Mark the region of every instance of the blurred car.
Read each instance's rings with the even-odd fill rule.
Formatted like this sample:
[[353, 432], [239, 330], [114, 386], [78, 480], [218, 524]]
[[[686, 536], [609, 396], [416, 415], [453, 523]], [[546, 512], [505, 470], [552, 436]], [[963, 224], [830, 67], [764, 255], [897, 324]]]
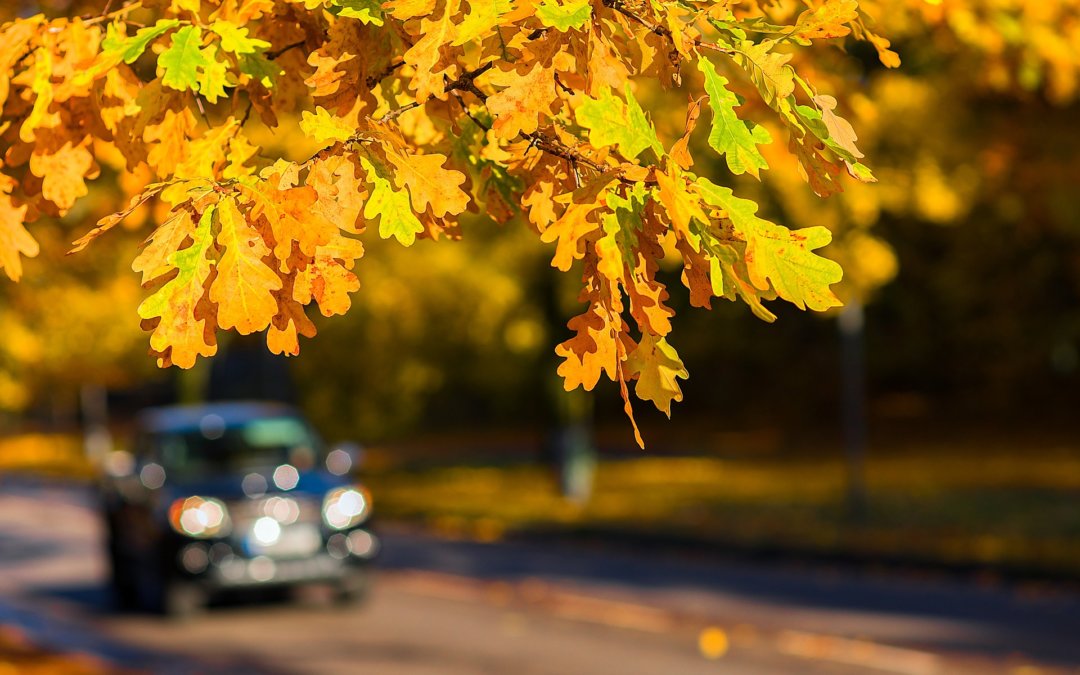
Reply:
[[370, 528], [372, 504], [368, 490], [350, 478], [358, 459], [358, 448], [341, 447], [327, 451], [309, 424], [294, 408], [272, 403], [230, 403], [148, 409], [138, 417], [131, 452], [116, 452], [107, 457], [101, 494], [112, 589], [120, 606], [156, 609], [169, 615], [184, 616], [196, 612], [217, 593], [226, 590], [330, 581], [340, 602], [362, 601], [370, 585], [370, 563], [378, 551], [378, 540]]

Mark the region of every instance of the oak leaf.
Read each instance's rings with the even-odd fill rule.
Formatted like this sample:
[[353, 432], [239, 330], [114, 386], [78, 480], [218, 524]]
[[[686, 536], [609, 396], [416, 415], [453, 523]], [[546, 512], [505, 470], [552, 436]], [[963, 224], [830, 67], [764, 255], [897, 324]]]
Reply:
[[493, 129], [498, 138], [509, 139], [521, 133], [531, 133], [536, 131], [542, 118], [550, 115], [550, 107], [556, 97], [554, 72], [539, 62], [523, 73], [513, 70], [506, 71], [495, 69], [489, 72], [487, 80], [491, 84], [507, 87], [488, 97], [485, 104], [494, 118]]
[[225, 329], [234, 328], [241, 334], [249, 334], [267, 327], [279, 308], [272, 292], [282, 288], [281, 278], [262, 261], [270, 252], [257, 230], [247, 221], [233, 198], [227, 197], [217, 203], [216, 216], [219, 227], [217, 242], [224, 251], [217, 264], [217, 274], [209, 290], [210, 300], [218, 304], [217, 320], [220, 327]]
[[400, 153], [392, 150], [387, 153], [387, 157], [397, 170], [394, 174], [394, 182], [400, 188], [408, 187], [413, 209], [420, 214], [430, 207], [431, 212], [436, 218], [463, 213], [469, 204], [469, 196], [458, 187], [465, 182], [465, 176], [461, 172], [442, 168], [447, 158], [443, 155], [434, 153], [425, 155]]
[[652, 401], [656, 407], [670, 418], [672, 401], [681, 401], [683, 397], [677, 378], [688, 379], [688, 372], [676, 351], [665, 339], [645, 332], [636, 348], [628, 354], [624, 367], [628, 379], [637, 379], [634, 392], [640, 399]]
[[213, 245], [212, 222], [215, 208], [211, 205], [201, 216], [197, 226], [192, 233], [191, 243], [185, 248], [172, 252], [167, 259], [166, 269], [177, 273], [159, 289], [140, 304], [138, 314], [144, 320], [158, 320], [150, 339], [151, 348], [160, 354], [159, 363], [170, 363], [186, 369], [193, 366], [198, 356], [212, 356], [217, 350], [212, 323], [208, 324], [208, 318], [201, 306], [205, 291], [205, 285], [215, 263], [209, 256]]
[[737, 198], [729, 188], [716, 185], [704, 178], [697, 178], [696, 187], [709, 204], [723, 209], [738, 235], [746, 241], [745, 259], [751, 282], [760, 290], [768, 290], [770, 282], [777, 295], [803, 309], [822, 311], [841, 304], [828, 286], [842, 280], [842, 270], [837, 263], [812, 253], [816, 249], [828, 244], [832, 237], [828, 229], [820, 226], [791, 230], [762, 219], [756, 215], [758, 206], [754, 201]]
[[405, 190], [395, 190], [389, 179], [385, 178], [376, 168], [372, 161], [365, 157], [360, 157], [361, 164], [371, 185], [371, 192], [364, 211], [364, 217], [370, 220], [379, 219], [379, 234], [384, 240], [394, 236], [403, 246], [412, 246], [418, 233], [424, 232], [424, 228], [411, 208], [409, 202], [409, 193]]
[[575, 110], [576, 122], [587, 129], [590, 143], [595, 147], [616, 146], [622, 155], [630, 159], [635, 158], [647, 148], [652, 148], [657, 157], [663, 156], [663, 148], [658, 139], [655, 130], [627, 85], [624, 91], [626, 102], [613, 95], [611, 91], [605, 89], [598, 98], [590, 98]]
[[0, 176], [0, 265], [12, 281], [18, 281], [22, 274], [22, 264], [20, 256], [33, 257], [39, 254], [39, 245], [24, 227], [23, 222], [28, 207], [24, 204], [16, 206], [9, 195], [10, 183], [6, 176]]
[[739, 118], [734, 108], [743, 104], [740, 98], [726, 88], [727, 79], [717, 73], [714, 65], [708, 59], [700, 58], [697, 65], [705, 77], [705, 89], [709, 96], [709, 103], [713, 114], [711, 131], [708, 140], [711, 147], [719, 153], [724, 155], [729, 169], [736, 175], [748, 173], [759, 179], [759, 169], [768, 168], [768, 163], [756, 146], [773, 142], [771, 136], [764, 127]]

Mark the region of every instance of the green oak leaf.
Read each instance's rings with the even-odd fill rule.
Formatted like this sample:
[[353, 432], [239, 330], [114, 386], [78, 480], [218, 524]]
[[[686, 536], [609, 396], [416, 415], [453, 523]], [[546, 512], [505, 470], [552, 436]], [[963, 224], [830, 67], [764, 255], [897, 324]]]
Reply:
[[181, 91], [198, 91], [202, 72], [211, 66], [211, 62], [202, 51], [202, 35], [199, 28], [190, 25], [182, 28], [172, 35], [171, 46], [162, 53], [157, 63], [165, 70], [161, 80], [162, 85]]
[[634, 264], [634, 249], [638, 242], [638, 234], [642, 227], [642, 222], [648, 190], [643, 183], [635, 183], [627, 192], [625, 198], [612, 189], [604, 197], [610, 211], [604, 212], [600, 219], [604, 234], [597, 242], [596, 246], [600, 255], [598, 270], [610, 279], [616, 279], [622, 276], [624, 263]]
[[483, 37], [497, 25], [502, 16], [512, 11], [513, 7], [511, 0], [469, 0], [469, 12], [457, 27], [457, 36], [451, 44], [456, 47], [471, 42]]
[[151, 41], [178, 25], [179, 21], [175, 19], [161, 19], [153, 25], [141, 29], [131, 36], [127, 36], [123, 25], [115, 23], [108, 25], [107, 34], [101, 45], [103, 54], [107, 56], [116, 55], [125, 63], [130, 64], [137, 60], [144, 52]]
[[719, 153], [724, 155], [729, 169], [736, 175], [747, 173], [759, 178], [758, 170], [768, 168], [767, 161], [756, 146], [772, 143], [772, 139], [768, 131], [762, 126], [740, 119], [733, 108], [742, 105], [743, 101], [726, 87], [728, 80], [717, 72], [711, 61], [703, 57], [698, 59], [698, 67], [705, 77], [705, 86], [712, 112], [712, 127], [708, 140], [711, 147]]
[[272, 46], [269, 42], [254, 38], [248, 37], [248, 29], [224, 20], [217, 20], [210, 26], [210, 30], [219, 36], [221, 48], [236, 55], [253, 54], [261, 52]]
[[333, 0], [332, 7], [338, 8], [336, 14], [340, 17], [357, 19], [363, 23], [379, 26], [384, 25], [384, 15], [380, 3], [376, 0]]
[[207, 252], [213, 244], [214, 239], [211, 226], [216, 206], [210, 205], [202, 215], [197, 226], [191, 236], [192, 240], [190, 245], [169, 255], [167, 261], [168, 265], [178, 270], [178, 274], [142, 302], [137, 311], [139, 316], [145, 320], [164, 316], [174, 310], [173, 297], [193, 284], [202, 284], [214, 263], [206, 258]]
[[836, 263], [811, 252], [828, 244], [833, 236], [828, 229], [820, 226], [791, 230], [762, 219], [756, 215], [758, 205], [753, 201], [736, 197], [729, 188], [717, 185], [700, 176], [695, 182], [695, 187], [708, 204], [724, 210], [738, 237], [746, 241], [745, 261], [751, 282], [759, 290], [768, 290], [770, 281], [777, 295], [803, 309], [822, 311], [841, 304], [828, 286], [842, 280], [842, 268]]
[[275, 79], [285, 71], [275, 62], [259, 54], [244, 54], [239, 57], [239, 70], [261, 84], [268, 89], [273, 87]]
[[227, 63], [218, 60], [219, 50], [211, 47], [203, 50], [203, 54], [207, 59], [209, 64], [199, 78], [199, 92], [211, 103], [216, 103], [218, 99], [226, 95], [225, 86], [234, 86], [229, 80]]
[[631, 159], [636, 157], [647, 148], [652, 148], [657, 157], [663, 156], [663, 148], [659, 141], [653, 126], [646, 117], [627, 84], [625, 90], [626, 102], [614, 95], [610, 89], [605, 89], [598, 99], [590, 98], [575, 111], [575, 118], [578, 124], [587, 129], [589, 141], [594, 147], [616, 146], [624, 156]]
[[562, 2], [555, 0], [547, 0], [536, 7], [536, 15], [544, 25], [566, 33], [570, 29], [582, 29], [592, 16], [592, 7], [591, 0], [569, 0]]
[[371, 193], [364, 210], [364, 217], [370, 220], [379, 217], [379, 234], [384, 240], [394, 236], [403, 246], [410, 246], [414, 243], [416, 234], [423, 232], [424, 228], [411, 208], [409, 193], [405, 190], [395, 190], [390, 181], [381, 175], [372, 162], [368, 158], [361, 156], [360, 161], [369, 181], [372, 185]]
[[788, 63], [793, 55], [789, 53], [780, 53], [771, 51], [779, 43], [773, 39], [756, 43], [745, 41], [731, 45], [734, 50], [733, 60], [744, 69], [761, 94], [763, 100], [771, 107], [776, 108], [793, 93], [795, 86], [795, 71]]
[[347, 140], [355, 133], [355, 129], [339, 118], [333, 116], [324, 108], [317, 106], [314, 114], [309, 111], [303, 111], [300, 126], [307, 136], [321, 143], [329, 141], [341, 142]]

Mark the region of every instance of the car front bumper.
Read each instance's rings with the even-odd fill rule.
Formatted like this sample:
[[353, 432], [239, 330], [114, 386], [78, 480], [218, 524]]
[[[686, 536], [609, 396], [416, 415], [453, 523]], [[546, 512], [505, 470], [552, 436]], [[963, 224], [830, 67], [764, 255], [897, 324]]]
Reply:
[[243, 546], [234, 546], [227, 542], [193, 542], [179, 550], [177, 558], [181, 575], [212, 590], [240, 589], [239, 588], [340, 580], [353, 571], [364, 568], [377, 556], [380, 542], [374, 533], [364, 528], [357, 528], [350, 531], [332, 534], [317, 551], [305, 556], [282, 556], [246, 552]]

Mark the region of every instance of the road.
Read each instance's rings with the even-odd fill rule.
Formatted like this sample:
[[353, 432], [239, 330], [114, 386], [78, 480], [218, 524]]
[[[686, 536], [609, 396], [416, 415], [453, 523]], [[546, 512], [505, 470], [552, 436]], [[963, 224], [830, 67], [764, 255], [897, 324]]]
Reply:
[[177, 625], [151, 616], [112, 613], [103, 588], [104, 566], [98, 547], [100, 532], [89, 494], [76, 488], [0, 483], [0, 624], [14, 625], [36, 642], [58, 650], [93, 654], [118, 667], [160, 673], [467, 673], [562, 674], [576, 673], [677, 674], [898, 673], [911, 675], [1080, 672], [1080, 596], [1044, 587], [980, 587], [944, 578], [889, 578], [821, 568], [767, 567], [525, 543], [490, 543], [442, 540], [398, 530], [385, 533], [382, 570], [371, 602], [363, 608], [338, 609], [329, 606], [315, 588], [289, 601], [269, 599], [214, 608], [196, 621]]

